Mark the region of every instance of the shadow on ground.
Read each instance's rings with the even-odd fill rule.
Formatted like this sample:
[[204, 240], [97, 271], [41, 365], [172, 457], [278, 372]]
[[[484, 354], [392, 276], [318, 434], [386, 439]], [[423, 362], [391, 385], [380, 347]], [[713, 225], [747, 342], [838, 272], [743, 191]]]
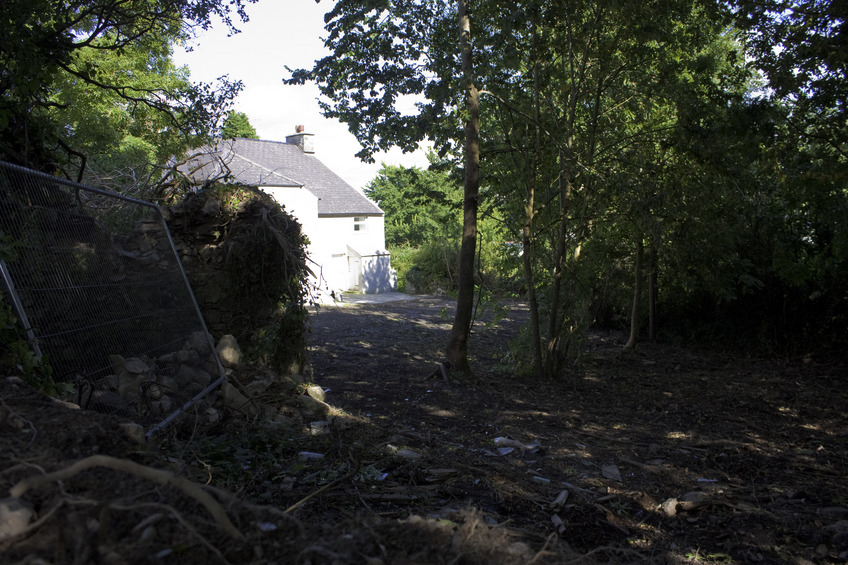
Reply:
[[[321, 309], [313, 318], [310, 352], [314, 380], [328, 389], [327, 401], [368, 426], [338, 431], [337, 441], [363, 446], [363, 462], [384, 479], [368, 485], [369, 498], [338, 492], [352, 506], [381, 516], [402, 517], [412, 514], [438, 516], [462, 508], [473, 508], [492, 523], [507, 524], [538, 547], [553, 536], [577, 550], [611, 562], [693, 563], [698, 562], [839, 563], [848, 559], [848, 515], [846, 397], [843, 368], [811, 361], [762, 359], [736, 354], [645, 344], [632, 355], [620, 355], [626, 335], [595, 334], [587, 341], [582, 366], [558, 382], [537, 382], [513, 374], [504, 362], [509, 342], [526, 318], [526, 309], [517, 305], [494, 325], [478, 324], [471, 342], [475, 379], [449, 382], [432, 375], [442, 357], [453, 313], [451, 301], [427, 296], [413, 301]], [[328, 508], [314, 509], [323, 519], [332, 514]]]

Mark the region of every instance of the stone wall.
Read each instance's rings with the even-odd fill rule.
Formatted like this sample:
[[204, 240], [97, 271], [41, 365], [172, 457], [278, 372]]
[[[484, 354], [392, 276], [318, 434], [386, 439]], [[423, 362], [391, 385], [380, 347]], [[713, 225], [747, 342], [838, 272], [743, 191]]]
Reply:
[[270, 196], [260, 191], [240, 188], [226, 188], [195, 193], [163, 212], [195, 295], [210, 332], [217, 339], [226, 334], [233, 334], [250, 357], [262, 361], [281, 374], [298, 373], [302, 369], [305, 353], [305, 286], [307, 275], [305, 244], [300, 225]]

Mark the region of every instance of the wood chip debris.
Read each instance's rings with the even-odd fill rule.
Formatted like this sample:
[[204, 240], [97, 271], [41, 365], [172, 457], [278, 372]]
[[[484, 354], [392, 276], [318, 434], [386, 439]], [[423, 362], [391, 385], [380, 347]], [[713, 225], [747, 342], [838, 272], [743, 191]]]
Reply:
[[553, 510], [558, 510], [562, 508], [565, 504], [568, 499], [569, 495], [569, 490], [563, 489], [554, 501], [550, 503], [549, 507]]
[[504, 437], [498, 437], [494, 439], [494, 443], [500, 447], [499, 452], [508, 448], [513, 448], [498, 454], [502, 455], [509, 453], [515, 449], [519, 449], [523, 454], [528, 451], [532, 451], [538, 448], [541, 444], [537, 441], [529, 444], [525, 444], [517, 440]]
[[674, 517], [680, 511], [689, 512], [697, 509], [709, 503], [710, 499], [707, 493], [700, 491], [690, 491], [676, 498], [668, 498], [659, 506], [658, 510], [660, 510], [668, 517]]
[[614, 464], [609, 465], [604, 465], [601, 470], [604, 477], [611, 480], [614, 480], [618, 482], [623, 482], [618, 467]]

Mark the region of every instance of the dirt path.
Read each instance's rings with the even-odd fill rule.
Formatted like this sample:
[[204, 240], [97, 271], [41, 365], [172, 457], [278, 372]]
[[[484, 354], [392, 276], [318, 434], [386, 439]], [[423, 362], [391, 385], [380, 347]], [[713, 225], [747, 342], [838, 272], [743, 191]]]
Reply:
[[[357, 447], [363, 464], [385, 479], [369, 484], [368, 510], [382, 516], [443, 515], [468, 506], [484, 514], [490, 523], [507, 524], [533, 543], [541, 543], [553, 534], [581, 553], [591, 552], [602, 561], [672, 563], [696, 562], [837, 563], [848, 561], [848, 424], [844, 369], [811, 362], [780, 362], [717, 352], [644, 345], [632, 356], [618, 354], [626, 336], [594, 335], [586, 345], [588, 355], [582, 369], [559, 382], [538, 383], [511, 375], [501, 361], [527, 312], [518, 305], [494, 327], [478, 327], [472, 339], [475, 381], [460, 383], [426, 378], [440, 360], [452, 317], [451, 301], [429, 297], [403, 302], [323, 308], [314, 316], [310, 347], [314, 381], [328, 389], [327, 401], [363, 423], [339, 434]], [[313, 509], [316, 516], [331, 509]]]

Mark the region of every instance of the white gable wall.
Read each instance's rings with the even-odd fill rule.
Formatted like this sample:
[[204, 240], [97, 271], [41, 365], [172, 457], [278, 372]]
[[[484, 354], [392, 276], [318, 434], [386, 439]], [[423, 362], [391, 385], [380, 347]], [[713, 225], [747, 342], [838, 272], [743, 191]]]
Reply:
[[318, 198], [308, 190], [302, 187], [276, 187], [262, 186], [262, 190], [270, 195], [282, 205], [288, 213], [295, 217], [301, 225], [305, 234], [311, 238], [311, 234], [319, 232], [318, 223]]
[[300, 223], [310, 243], [307, 249], [311, 262], [309, 266], [317, 277], [315, 284], [322, 291], [352, 290], [369, 293], [393, 291], [396, 287], [396, 273], [390, 268], [390, 256], [385, 249], [384, 216], [318, 216], [318, 198], [307, 189], [300, 187], [276, 187], [262, 186], [263, 190], [280, 202]]

